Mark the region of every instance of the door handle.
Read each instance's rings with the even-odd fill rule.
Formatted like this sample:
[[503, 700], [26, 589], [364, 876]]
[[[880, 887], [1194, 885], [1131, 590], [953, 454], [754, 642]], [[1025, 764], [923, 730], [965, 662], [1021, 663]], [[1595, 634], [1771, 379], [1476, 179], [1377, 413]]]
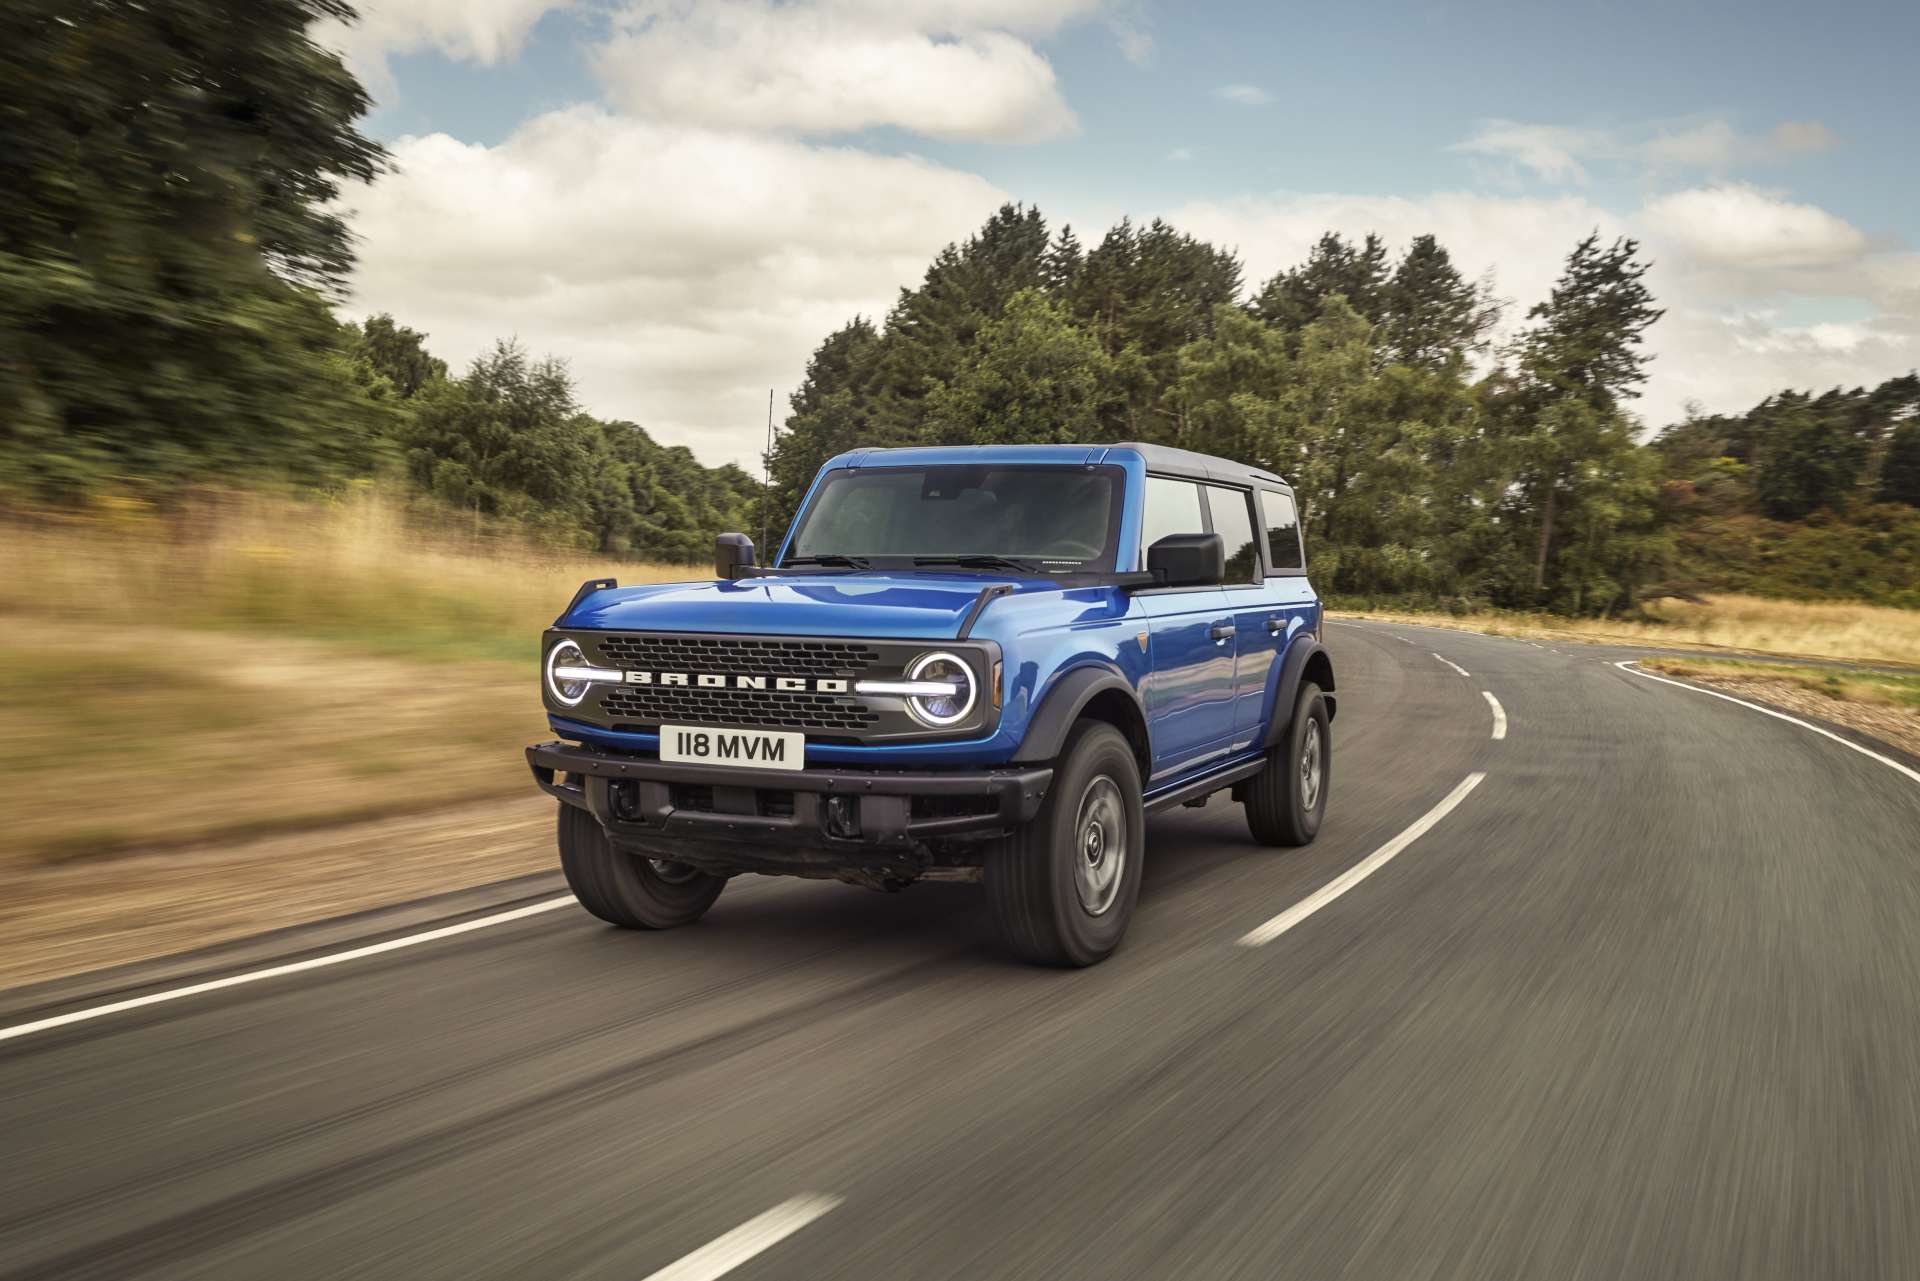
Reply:
[[1215, 623], [1210, 626], [1209, 633], [1210, 637], [1218, 643], [1232, 638], [1235, 632], [1234, 626], [1230, 623]]
[[1266, 624], [1268, 632], [1273, 635], [1279, 635], [1283, 628], [1283, 621], [1281, 617], [1276, 615], [1268, 618]]

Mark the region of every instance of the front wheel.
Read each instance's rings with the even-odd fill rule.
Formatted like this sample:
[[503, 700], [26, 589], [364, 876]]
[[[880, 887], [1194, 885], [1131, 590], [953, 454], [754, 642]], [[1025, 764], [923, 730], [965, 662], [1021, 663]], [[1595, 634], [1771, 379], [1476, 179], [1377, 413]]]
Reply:
[[724, 887], [727, 879], [674, 862], [625, 853], [613, 846], [599, 822], [587, 811], [564, 803], [559, 806], [558, 843], [564, 875], [576, 898], [589, 913], [610, 924], [633, 929], [665, 929], [697, 921], [712, 905]]
[[1331, 746], [1330, 721], [1321, 689], [1313, 682], [1301, 682], [1288, 730], [1280, 746], [1274, 749], [1262, 771], [1249, 780], [1244, 794], [1247, 822], [1254, 840], [1269, 846], [1303, 846], [1314, 841], [1324, 816], [1331, 779]]
[[996, 928], [1009, 949], [1026, 961], [1057, 966], [1087, 966], [1102, 960], [1117, 947], [1126, 930], [1139, 893], [1144, 851], [1144, 821], [1139, 768], [1129, 741], [1112, 725], [1085, 721], [1073, 732], [1045, 799], [1033, 820], [989, 848], [983, 875]]

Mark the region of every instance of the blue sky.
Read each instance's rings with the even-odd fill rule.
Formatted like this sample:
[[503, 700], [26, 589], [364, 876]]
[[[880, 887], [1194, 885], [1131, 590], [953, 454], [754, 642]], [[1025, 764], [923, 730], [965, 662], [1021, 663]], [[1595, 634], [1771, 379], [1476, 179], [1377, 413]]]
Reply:
[[1657, 262], [1653, 283], [1668, 306], [1643, 416], [1655, 426], [1692, 404], [1740, 408], [1779, 386], [1875, 380], [1920, 363], [1920, 172], [1911, 162], [1920, 101], [1912, 82], [1920, 5], [1381, 3], [1318, 7], [1047, 0], [365, 0], [363, 26], [336, 38], [381, 103], [366, 127], [394, 147], [403, 171], [351, 200], [365, 242], [358, 301], [426, 329], [456, 362], [507, 333], [572, 360], [592, 409], [633, 418], [712, 461], [752, 455], [749, 405], [791, 388], [817, 338], [853, 311], [879, 313], [940, 243], [964, 233], [1001, 199], [1028, 200], [1093, 240], [1117, 216], [1160, 217], [1240, 250], [1251, 282], [1297, 259], [1318, 230], [1380, 231], [1396, 244], [1429, 229], [1521, 312], [1546, 288], [1571, 241], [1589, 227], [1642, 237]]

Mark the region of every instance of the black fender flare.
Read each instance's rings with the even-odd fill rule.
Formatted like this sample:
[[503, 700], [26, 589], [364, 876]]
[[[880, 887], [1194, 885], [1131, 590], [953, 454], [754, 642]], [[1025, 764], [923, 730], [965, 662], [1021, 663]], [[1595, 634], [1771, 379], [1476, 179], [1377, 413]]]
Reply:
[[1051, 761], [1058, 756], [1073, 725], [1094, 698], [1109, 691], [1120, 690], [1139, 714], [1139, 725], [1144, 733], [1146, 718], [1137, 691], [1116, 669], [1098, 666], [1084, 666], [1073, 670], [1058, 679], [1044, 695], [1012, 760], [1018, 763]]
[[1323, 689], [1329, 720], [1336, 714], [1337, 701], [1333, 694], [1333, 669], [1330, 654], [1314, 635], [1307, 633], [1296, 638], [1289, 647], [1276, 686], [1273, 705], [1263, 745], [1269, 749], [1281, 743], [1290, 726], [1294, 702], [1309, 665], [1319, 655], [1321, 660], [1314, 666], [1325, 678], [1320, 682]]

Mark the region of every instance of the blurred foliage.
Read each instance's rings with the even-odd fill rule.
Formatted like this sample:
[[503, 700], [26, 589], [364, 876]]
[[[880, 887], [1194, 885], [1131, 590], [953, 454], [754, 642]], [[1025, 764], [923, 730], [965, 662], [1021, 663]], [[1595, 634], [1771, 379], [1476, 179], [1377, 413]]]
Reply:
[[168, 501], [198, 483], [284, 483], [331, 490], [347, 480], [397, 469], [438, 500], [477, 519], [511, 520], [537, 539], [641, 559], [704, 560], [716, 531], [753, 525], [759, 489], [739, 467], [702, 468], [685, 449], [660, 448], [632, 423], [601, 423], [579, 410], [566, 366], [501, 344], [456, 379], [425, 347], [425, 336], [384, 316], [344, 325], [330, 314], [353, 265], [351, 237], [334, 203], [344, 184], [376, 180], [386, 153], [354, 128], [370, 101], [336, 55], [308, 39], [310, 23], [354, 16], [342, 0], [10, 0], [0, 18], [0, 495], [15, 504], [73, 504], [107, 492]]
[[5, 78], [0, 110], [0, 484], [60, 496], [111, 483], [167, 484], [191, 476], [276, 471], [308, 481], [372, 467], [379, 454], [380, 415], [333, 366], [338, 331], [324, 304], [352, 264], [348, 232], [328, 205], [343, 182], [372, 180], [385, 155], [352, 127], [368, 98], [336, 57], [305, 38], [310, 21], [351, 12], [334, 0], [168, 0], [11, 0], [0, 12]]

